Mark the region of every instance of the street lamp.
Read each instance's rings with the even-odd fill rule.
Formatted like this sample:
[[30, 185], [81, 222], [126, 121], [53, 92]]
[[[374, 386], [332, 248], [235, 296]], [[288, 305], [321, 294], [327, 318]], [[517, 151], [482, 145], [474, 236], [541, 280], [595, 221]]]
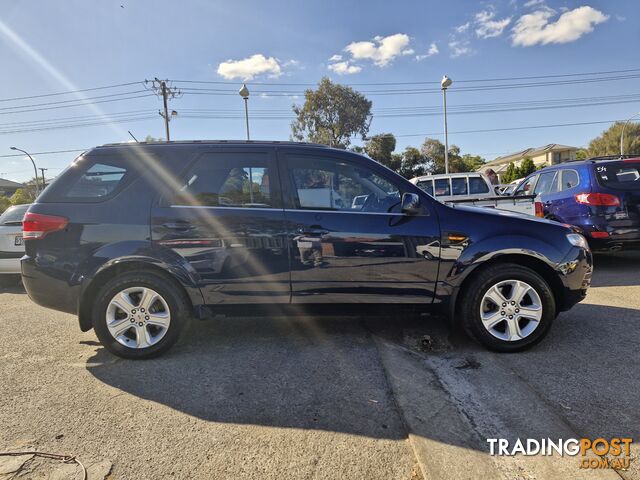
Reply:
[[[15, 151], [19, 151], [23, 153], [28, 156], [32, 163], [34, 170], [35, 175], [34, 179], [35, 183], [36, 191], [37, 194], [38, 188], [38, 174], [35, 162], [31, 155], [27, 152], [14, 146], [11, 146], [10, 149]], [[43, 184], [43, 188], [44, 190], [44, 186]]]
[[450, 78], [444, 75], [441, 81], [441, 88], [443, 93], [444, 115], [444, 122], [445, 144], [445, 173], [449, 174], [448, 153], [448, 139], [447, 116], [446, 91], [447, 89], [453, 82]]
[[249, 91], [246, 85], [247, 84], [243, 84], [241, 89], [239, 91], [239, 95], [244, 99], [245, 105], [245, 112], [246, 126], [247, 140], [250, 140], [249, 128], [248, 111], [248, 100], [250, 92]]
[[623, 144], [624, 138], [624, 132], [626, 127], [631, 120], [640, 116], [640, 112], [639, 112], [634, 115], [628, 119], [626, 121], [623, 126], [620, 139], [620, 157], [622, 158], [624, 154], [624, 148]]

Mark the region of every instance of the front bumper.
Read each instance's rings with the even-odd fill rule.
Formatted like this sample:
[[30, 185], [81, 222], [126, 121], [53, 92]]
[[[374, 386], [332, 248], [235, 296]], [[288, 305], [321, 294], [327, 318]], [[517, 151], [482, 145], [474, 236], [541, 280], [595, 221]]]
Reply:
[[561, 263], [557, 266], [556, 270], [559, 274], [564, 287], [564, 291], [562, 297], [562, 304], [558, 306], [558, 311], [566, 311], [585, 298], [590, 285], [593, 271], [593, 257], [591, 251], [583, 248], [573, 247], [569, 253]]

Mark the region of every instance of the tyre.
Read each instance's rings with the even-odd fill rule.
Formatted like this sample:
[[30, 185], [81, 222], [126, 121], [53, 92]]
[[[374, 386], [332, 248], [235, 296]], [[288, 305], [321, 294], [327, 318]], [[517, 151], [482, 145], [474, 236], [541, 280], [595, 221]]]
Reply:
[[117, 276], [105, 284], [98, 292], [92, 315], [93, 328], [102, 345], [112, 353], [120, 357], [132, 359], [143, 359], [155, 357], [168, 350], [178, 339], [188, 320], [188, 301], [183, 293], [170, 280], [151, 272], [130, 272]]
[[514, 264], [502, 264], [489, 267], [479, 273], [462, 293], [461, 320], [465, 330], [482, 344], [492, 350], [503, 352], [511, 352], [520, 351], [530, 347], [541, 341], [548, 332], [556, 315], [556, 306], [554, 297], [548, 284], [541, 276], [531, 269]]

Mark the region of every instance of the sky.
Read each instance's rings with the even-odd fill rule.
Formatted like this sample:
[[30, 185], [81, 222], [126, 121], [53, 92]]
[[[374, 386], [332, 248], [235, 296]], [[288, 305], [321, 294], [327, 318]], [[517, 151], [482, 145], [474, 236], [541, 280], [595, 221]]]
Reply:
[[[183, 93], [168, 106], [177, 112], [170, 125], [172, 139], [245, 139], [244, 104], [237, 91], [245, 81], [250, 91], [249, 110], [251, 139], [289, 140], [293, 104], [302, 104], [304, 91], [324, 77], [352, 86], [373, 101], [373, 117], [369, 134], [395, 133], [398, 151], [421, 144], [426, 136], [443, 139], [442, 95], [438, 84], [445, 73], [454, 81], [447, 93], [449, 143], [460, 146], [462, 153], [479, 154], [488, 160], [529, 147], [558, 143], [581, 147], [608, 127], [608, 121], [628, 118], [640, 111], [639, 1], [605, 0], [385, 1], [314, 0], [298, 1], [163, 1], [103, 0], [99, 2], [0, 0], [0, 177], [22, 182], [34, 176], [30, 162], [9, 147], [13, 146], [35, 153], [85, 149], [101, 144], [131, 140], [128, 129], [138, 138], [164, 136], [163, 120], [157, 112], [163, 104], [144, 80], [169, 79], [171, 87]], [[54, 177], [81, 152], [33, 155], [38, 166], [48, 168], [47, 177]]]

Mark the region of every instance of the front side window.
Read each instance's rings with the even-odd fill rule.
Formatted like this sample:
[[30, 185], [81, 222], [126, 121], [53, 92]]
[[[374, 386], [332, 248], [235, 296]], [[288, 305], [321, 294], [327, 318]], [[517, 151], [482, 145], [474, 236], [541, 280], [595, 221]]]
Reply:
[[537, 179], [537, 175], [535, 175], [525, 180], [519, 185], [514, 194], [515, 196], [528, 195], [532, 194], [532, 189], [536, 179]]
[[469, 177], [469, 190], [470, 194], [481, 194], [488, 193], [489, 189], [486, 183], [483, 178], [479, 177]]
[[264, 207], [272, 207], [271, 182], [271, 172], [266, 159], [254, 154], [250, 156], [232, 153], [234, 154], [225, 154], [205, 155], [198, 160], [185, 177], [182, 186], [173, 199], [174, 205], [240, 207], [247, 208]]
[[467, 195], [467, 179], [463, 177], [461, 178], [451, 178], [452, 192], [453, 195]]
[[374, 212], [387, 212], [400, 211], [400, 203], [401, 193], [399, 188], [385, 178], [364, 167], [334, 159], [302, 155], [288, 157], [288, 166], [297, 208], [304, 209]]

